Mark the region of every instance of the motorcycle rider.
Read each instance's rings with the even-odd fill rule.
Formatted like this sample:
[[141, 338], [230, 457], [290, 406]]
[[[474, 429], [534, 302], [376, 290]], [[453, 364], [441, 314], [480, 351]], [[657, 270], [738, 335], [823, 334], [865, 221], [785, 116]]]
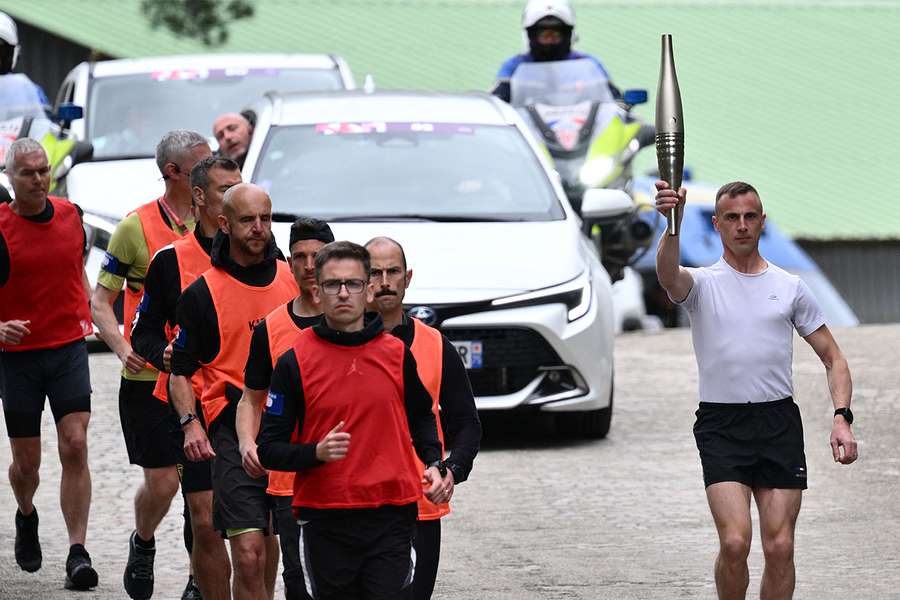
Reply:
[[[528, 0], [523, 13], [522, 25], [529, 52], [511, 57], [501, 66], [491, 93], [507, 102], [511, 100], [510, 81], [516, 69], [523, 63], [582, 59], [586, 58], [594, 61], [609, 82], [610, 78], [605, 68], [599, 60], [590, 55], [572, 50], [572, 42], [577, 39], [575, 32], [576, 21], [574, 11], [569, 0]], [[621, 92], [610, 81], [609, 86], [614, 98], [621, 98]]]

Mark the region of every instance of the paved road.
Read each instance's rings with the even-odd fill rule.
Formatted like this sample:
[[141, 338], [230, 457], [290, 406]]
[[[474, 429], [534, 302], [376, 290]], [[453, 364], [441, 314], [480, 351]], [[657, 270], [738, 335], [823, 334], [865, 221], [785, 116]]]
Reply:
[[[472, 478], [456, 493], [455, 512], [445, 520], [443, 562], [435, 598], [467, 600], [715, 598], [711, 567], [718, 546], [704, 497], [698, 459], [690, 431], [696, 402], [697, 377], [688, 331], [670, 331], [656, 335], [631, 334], [617, 340], [615, 413], [611, 435], [598, 443], [560, 440], [540, 422], [517, 419], [486, 419], [487, 436]], [[900, 462], [895, 425], [900, 419], [900, 376], [895, 365], [900, 343], [900, 325], [839, 330], [835, 333], [850, 361], [854, 377], [855, 432], [861, 443], [861, 460], [850, 468], [833, 464], [828, 445], [831, 417], [823, 369], [814, 354], [801, 340], [795, 348], [796, 395], [803, 411], [811, 487], [805, 495], [797, 539], [798, 581], [796, 599], [900, 599], [900, 503]], [[102, 578], [98, 590], [81, 598], [123, 599], [121, 579], [132, 522], [132, 498], [139, 471], [128, 467], [116, 411], [117, 361], [104, 354], [91, 356], [96, 407], [91, 426], [91, 464], [94, 476], [94, 498], [88, 545]], [[12, 553], [14, 501], [5, 476], [0, 479], [0, 598], [72, 598], [62, 588], [66, 540], [56, 500], [59, 477], [55, 438], [48, 413], [45, 417], [43, 482], [36, 502], [40, 511], [44, 566], [36, 575], [18, 571]], [[180, 499], [158, 533], [157, 599], [178, 599], [185, 580], [186, 556], [180, 540]], [[756, 538], [751, 555], [751, 597], [757, 597], [762, 555]], [[6, 436], [0, 437], [0, 467], [5, 473], [9, 454]]]

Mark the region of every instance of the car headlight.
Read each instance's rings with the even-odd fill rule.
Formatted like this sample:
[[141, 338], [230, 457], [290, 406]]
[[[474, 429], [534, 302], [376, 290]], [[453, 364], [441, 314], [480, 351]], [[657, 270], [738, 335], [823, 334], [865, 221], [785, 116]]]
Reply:
[[525, 293], [493, 300], [491, 304], [495, 307], [511, 308], [515, 307], [554, 303], [564, 303], [568, 309], [567, 317], [569, 322], [575, 321], [588, 313], [591, 305], [593, 293], [590, 269], [587, 269], [575, 278], [562, 284]]
[[84, 213], [82, 220], [88, 248], [96, 247], [101, 250], [106, 251], [113, 232], [114, 232], [116, 225], [102, 218], [90, 213]]

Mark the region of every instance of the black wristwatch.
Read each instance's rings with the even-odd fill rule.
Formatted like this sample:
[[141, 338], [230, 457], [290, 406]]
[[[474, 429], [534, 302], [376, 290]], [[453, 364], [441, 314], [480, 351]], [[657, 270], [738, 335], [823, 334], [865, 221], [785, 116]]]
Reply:
[[180, 417], [179, 422], [180, 426], [182, 429], [191, 422], [197, 419], [196, 415], [192, 413], [188, 413]]
[[853, 413], [849, 407], [844, 407], [834, 410], [834, 416], [841, 415], [845, 419], [848, 424], [852, 424], [854, 420]]
[[447, 473], [447, 467], [443, 460], [439, 460], [433, 462], [428, 465], [428, 468], [433, 467], [437, 468], [441, 477], [446, 477]]

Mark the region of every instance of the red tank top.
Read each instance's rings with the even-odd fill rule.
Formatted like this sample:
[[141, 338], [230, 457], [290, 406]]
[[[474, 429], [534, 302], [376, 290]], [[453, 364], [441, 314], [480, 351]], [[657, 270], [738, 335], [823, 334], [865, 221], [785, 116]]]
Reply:
[[[438, 436], [441, 444], [442, 456], [444, 448], [444, 436], [441, 425], [439, 400], [442, 377], [443, 340], [440, 332], [412, 317], [415, 332], [412, 345], [410, 349], [416, 361], [418, 375], [432, 399], [432, 411], [436, 420]], [[418, 520], [433, 520], [441, 518], [451, 512], [449, 503], [434, 504], [423, 496], [418, 502]], [[413, 457], [421, 472], [424, 472], [424, 465], [413, 452]]]
[[254, 326], [276, 307], [297, 295], [299, 290], [287, 264], [282, 261], [276, 261], [277, 271], [275, 278], [269, 285], [262, 287], [251, 286], [237, 280], [220, 268], [212, 268], [201, 275], [206, 281], [217, 315], [220, 345], [219, 353], [210, 363], [202, 365], [203, 388], [201, 402], [208, 428], [227, 405], [226, 391], [229, 384], [242, 392], [244, 369]]
[[294, 443], [317, 443], [342, 420], [345, 424], [344, 430], [352, 434], [350, 449], [345, 459], [296, 472], [293, 506], [297, 508], [342, 509], [370, 508], [388, 505], [403, 505], [416, 502], [422, 494], [421, 475], [413, 459], [404, 399], [403, 369], [405, 346], [400, 339], [385, 333], [360, 346], [340, 346], [321, 339], [310, 327], [300, 333], [293, 347], [299, 367], [305, 401], [305, 417], [302, 431], [294, 436]]
[[[180, 288], [182, 292], [203, 273], [212, 267], [210, 257], [204, 250], [197, 240], [195, 234], [188, 234], [177, 240], [172, 244], [175, 254], [180, 276]], [[158, 399], [168, 403], [167, 387], [169, 378], [169, 373], [160, 372], [157, 381], [153, 394]], [[192, 382], [195, 398], [200, 398], [202, 391], [202, 380], [200, 374], [195, 374], [192, 378]], [[177, 326], [174, 331], [167, 328], [167, 338], [171, 341], [177, 336]]]
[[9, 262], [9, 276], [6, 284], [0, 287], [0, 321], [19, 320], [30, 320], [28, 327], [31, 332], [17, 345], [0, 344], [2, 350], [11, 352], [59, 347], [85, 337], [92, 332], [91, 314], [83, 282], [83, 245], [84, 233], [79, 215], [74, 205], [60, 198], [48, 197], [54, 211], [51, 221], [40, 223], [27, 219], [15, 213], [8, 204], [0, 203], [0, 230], [8, 248]]
[[[267, 315], [265, 319], [271, 357], [273, 368], [277, 362], [278, 358], [292, 347], [301, 330], [295, 323], [289, 313], [288, 304], [283, 304]], [[295, 474], [294, 472], [270, 471], [269, 475], [267, 493], [274, 496], [292, 496]]]

